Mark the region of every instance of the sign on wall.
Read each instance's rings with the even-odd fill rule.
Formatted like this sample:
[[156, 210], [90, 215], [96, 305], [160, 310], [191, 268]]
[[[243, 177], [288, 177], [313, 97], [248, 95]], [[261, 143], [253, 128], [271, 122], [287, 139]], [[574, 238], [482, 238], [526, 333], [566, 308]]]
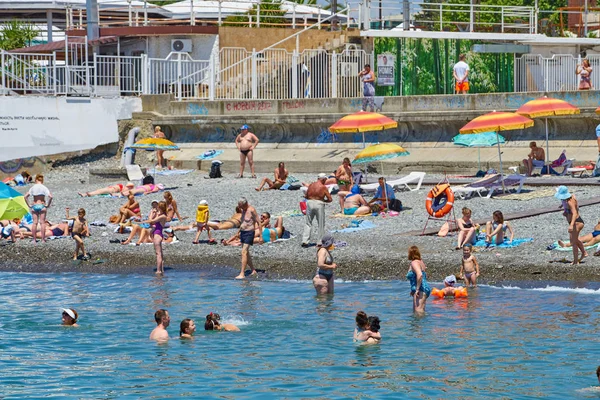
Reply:
[[118, 141], [118, 119], [130, 119], [132, 112], [141, 111], [141, 100], [137, 98], [90, 99], [26, 96], [16, 97], [6, 96], [0, 98], [0, 137], [2, 141], [0, 148], [0, 161], [4, 161], [76, 151], [92, 149], [100, 145]]
[[377, 79], [376, 81], [378, 86], [394, 86], [395, 69], [396, 55], [389, 53], [377, 54]]

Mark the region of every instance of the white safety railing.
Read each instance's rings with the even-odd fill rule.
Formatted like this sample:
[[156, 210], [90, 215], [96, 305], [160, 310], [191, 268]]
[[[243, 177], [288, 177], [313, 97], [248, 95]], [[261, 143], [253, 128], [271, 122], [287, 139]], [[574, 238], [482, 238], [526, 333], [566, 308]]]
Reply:
[[21, 54], [14, 54], [0, 50], [0, 72], [1, 76], [0, 89], [0, 93], [5, 94], [15, 93], [18, 94], [28, 94], [32, 93], [43, 94], [56, 94], [57, 77], [55, 68], [56, 64], [56, 57], [52, 55], [20, 53]]
[[209, 98], [210, 64], [210, 60], [193, 60], [187, 53], [173, 52], [166, 59], [148, 58], [148, 88], [143, 92], [150, 94], [172, 94], [179, 100], [186, 98]]
[[[544, 58], [540, 55], [526, 54], [515, 59], [514, 72], [515, 92], [540, 91], [559, 91], [578, 90], [580, 78], [576, 73], [576, 68], [581, 62], [581, 58], [570, 55], [555, 55], [550, 58]], [[600, 55], [587, 55], [593, 70], [591, 74], [591, 81], [593, 85], [595, 82], [600, 83], [600, 73], [597, 71], [600, 66]]]
[[400, 30], [404, 29], [404, 16], [407, 16], [408, 30], [475, 32], [513, 33], [530, 34], [537, 33], [537, 15], [534, 7], [488, 5], [471, 3], [463, 4], [437, 2], [381, 2], [364, 0], [361, 4], [359, 15], [359, 24], [362, 29], [393, 29]]
[[143, 68], [141, 56], [112, 56], [98, 55], [94, 54], [94, 60], [93, 64], [95, 69], [93, 85], [95, 95], [107, 95], [114, 94], [118, 95], [125, 94], [137, 94], [142, 93], [142, 74]]

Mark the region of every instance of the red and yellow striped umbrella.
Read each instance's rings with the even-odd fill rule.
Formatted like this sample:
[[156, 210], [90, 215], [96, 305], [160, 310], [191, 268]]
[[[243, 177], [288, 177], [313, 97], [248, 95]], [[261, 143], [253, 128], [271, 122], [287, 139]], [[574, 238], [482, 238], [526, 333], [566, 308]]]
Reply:
[[494, 111], [484, 115], [477, 117], [461, 128], [459, 132], [463, 134], [481, 133], [491, 131], [495, 131], [495, 132], [519, 129], [524, 129], [534, 125], [534, 121], [528, 118], [515, 113], [507, 112], [498, 112]]
[[350, 133], [374, 131], [388, 129], [397, 127], [397, 122], [379, 113], [367, 112], [360, 111], [356, 113], [345, 116], [329, 127], [330, 132], [335, 133]]
[[544, 95], [544, 97], [529, 101], [520, 107], [515, 113], [531, 118], [546, 117], [550, 116], [579, 114], [581, 109], [563, 100], [548, 97]]

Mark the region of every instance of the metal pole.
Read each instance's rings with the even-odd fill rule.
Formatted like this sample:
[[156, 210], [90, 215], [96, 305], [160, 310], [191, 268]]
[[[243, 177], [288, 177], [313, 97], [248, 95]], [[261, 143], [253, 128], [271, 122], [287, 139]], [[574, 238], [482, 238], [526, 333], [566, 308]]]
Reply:
[[473, 0], [470, 0], [470, 28], [469, 26], [470, 32], [474, 32], [474, 7]]
[[222, 0], [219, 0], [218, 3], [218, 25], [221, 26], [222, 24]]
[[499, 135], [497, 131], [496, 130], [497, 142], [498, 152], [499, 156], [500, 168], [500, 173], [502, 186], [503, 194], [505, 191], [504, 178], [503, 173], [503, 169], [501, 155], [501, 150], [500, 146]]
[[[0, 50], [0, 67], [4, 72], [5, 70], [5, 51], [1, 49]], [[2, 73], [2, 85], [3, 93], [1, 94], [8, 95], [8, 91], [6, 87], [6, 72]]]
[[410, 5], [409, 0], [403, 0], [403, 30], [406, 31], [410, 30]]
[[292, 8], [292, 28], [295, 29], [296, 29], [296, 3], [293, 3]]
[[[546, 142], [546, 160], [548, 164], [550, 162], [549, 149], [549, 137], [548, 122], [548, 118], [545, 118], [545, 124]], [[548, 173], [549, 171], [549, 166], [548, 168]]]
[[181, 57], [182, 53], [178, 51], [177, 74], [177, 97], [178, 101], [182, 101], [182, 67], [181, 63], [182, 61]]
[[297, 97], [298, 99], [298, 65], [299, 67], [298, 61], [299, 57], [298, 54], [298, 50], [294, 50], [292, 54], [292, 98], [296, 99]]
[[127, 0], [128, 2], [128, 22], [129, 26], [131, 26], [133, 25], [132, 14], [132, 8], [131, 1], [133, 0]]
[[254, 47], [252, 51], [251, 66], [251, 78], [252, 80], [251, 85], [251, 89], [252, 99], [256, 99], [257, 97], [258, 92], [257, 71], [257, 55], [256, 50]]
[[587, 37], [588, 33], [588, 0], [585, 0], [584, 5], [584, 37]]
[[52, 12], [53, 11], [49, 10], [46, 12], [47, 28], [47, 42], [50, 43], [53, 41], [53, 17]]
[[259, 1], [257, 5], [256, 16], [256, 27], [259, 28], [260, 26], [260, 10], [261, 2]]
[[148, 19], [147, 4], [147, 0], [144, 0], [144, 4], [143, 8], [144, 14], [144, 22], [143, 24], [144, 26], [148, 26]]
[[195, 19], [194, 4], [194, 0], [190, 0], [190, 24], [191, 26], [195, 26]]

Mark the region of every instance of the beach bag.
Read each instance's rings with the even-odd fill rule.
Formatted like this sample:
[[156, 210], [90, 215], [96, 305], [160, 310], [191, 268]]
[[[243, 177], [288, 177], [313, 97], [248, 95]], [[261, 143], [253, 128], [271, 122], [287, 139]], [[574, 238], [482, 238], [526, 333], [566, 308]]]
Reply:
[[205, 224], [208, 220], [209, 212], [209, 206], [207, 205], [201, 204], [197, 206], [196, 218], [196, 222], [199, 223]]
[[396, 199], [392, 199], [388, 201], [389, 207], [390, 210], [399, 212], [402, 211], [402, 203], [400, 200]]
[[213, 179], [217, 178], [221, 178], [222, 176], [221, 172], [220, 167], [222, 163], [220, 161], [216, 160], [214, 161], [213, 161], [211, 165], [211, 169], [209, 173], [209, 178]]
[[287, 184], [288, 186], [287, 190], [293, 190], [291, 191], [300, 190], [301, 186], [302, 186], [300, 182], [294, 182], [296, 183], [291, 183]]
[[448, 222], [445, 222], [440, 229], [438, 233], [439, 238], [440, 237], [444, 237], [448, 235], [450, 228]]
[[299, 204], [302, 214], [306, 215], [307, 210], [307, 206], [306, 201], [301, 201]]
[[142, 185], [154, 184], [154, 177], [150, 175], [148, 175], [144, 177], [142, 183], [144, 184]]

